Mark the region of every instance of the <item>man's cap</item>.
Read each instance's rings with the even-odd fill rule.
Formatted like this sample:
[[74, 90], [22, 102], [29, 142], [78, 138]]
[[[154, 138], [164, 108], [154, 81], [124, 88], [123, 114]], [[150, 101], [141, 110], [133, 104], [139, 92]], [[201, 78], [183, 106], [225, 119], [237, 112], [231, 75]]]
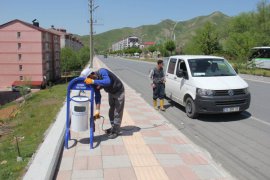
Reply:
[[86, 68], [81, 72], [80, 77], [82, 77], [87, 78], [90, 74], [94, 73], [94, 70], [91, 68]]

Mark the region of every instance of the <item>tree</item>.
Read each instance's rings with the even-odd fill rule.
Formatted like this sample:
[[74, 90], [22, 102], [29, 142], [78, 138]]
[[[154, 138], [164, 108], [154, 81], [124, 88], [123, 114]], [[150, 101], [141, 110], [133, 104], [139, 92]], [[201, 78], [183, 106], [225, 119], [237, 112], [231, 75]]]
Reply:
[[221, 50], [221, 46], [219, 42], [219, 37], [214, 25], [212, 23], [208, 22], [203, 26], [203, 28], [198, 30], [196, 36], [195, 35], [195, 40], [198, 45], [199, 49], [201, 50], [203, 54], [208, 55], [216, 53]]
[[166, 42], [165, 45], [165, 49], [171, 52], [171, 56], [172, 54], [172, 52], [176, 49], [176, 45], [175, 45], [174, 41], [170, 40]]
[[157, 49], [155, 45], [152, 45], [147, 48], [149, 52], [153, 53], [153, 51], [154, 53]]
[[82, 48], [78, 51], [78, 60], [80, 64], [80, 67], [81, 69], [84, 68], [84, 67], [88, 62], [90, 58], [90, 52], [89, 47], [86, 46]]

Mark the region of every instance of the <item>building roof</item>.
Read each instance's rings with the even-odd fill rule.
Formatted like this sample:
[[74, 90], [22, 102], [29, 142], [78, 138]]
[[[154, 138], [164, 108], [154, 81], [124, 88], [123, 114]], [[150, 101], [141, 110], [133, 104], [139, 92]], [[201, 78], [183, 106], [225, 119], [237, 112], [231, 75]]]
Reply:
[[41, 81], [32, 81], [28, 82], [22, 81], [14, 81], [12, 84], [12, 86], [19, 86], [28, 85], [30, 82], [30, 86], [41, 86], [43, 82]]
[[142, 44], [147, 45], [154, 45], [156, 43], [154, 42], [145, 42]]
[[0, 24], [0, 29], [10, 25], [18, 22], [25, 25], [29, 27], [37, 30], [43, 32], [48, 32], [56, 35], [59, 35], [53, 32], [49, 31], [48, 30], [41, 27], [38, 27], [32, 24], [22, 21], [18, 19], [14, 19], [14, 20], [8, 22], [1, 25]]

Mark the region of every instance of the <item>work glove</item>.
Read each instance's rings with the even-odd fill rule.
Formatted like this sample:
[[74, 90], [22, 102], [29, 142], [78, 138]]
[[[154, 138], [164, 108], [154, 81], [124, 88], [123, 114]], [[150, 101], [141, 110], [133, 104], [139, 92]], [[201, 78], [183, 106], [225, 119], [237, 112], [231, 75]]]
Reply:
[[153, 82], [151, 85], [153, 89], [156, 87], [156, 86]]
[[94, 120], [101, 118], [100, 117], [100, 110], [96, 110], [94, 116]]
[[90, 84], [94, 84], [94, 80], [90, 78], [86, 78], [84, 82], [89, 85]]

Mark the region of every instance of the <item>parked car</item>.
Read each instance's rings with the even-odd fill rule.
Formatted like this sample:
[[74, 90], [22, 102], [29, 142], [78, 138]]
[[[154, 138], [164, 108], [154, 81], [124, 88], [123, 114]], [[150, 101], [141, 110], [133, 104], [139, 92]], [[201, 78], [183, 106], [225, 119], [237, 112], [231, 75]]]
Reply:
[[240, 113], [249, 108], [251, 98], [247, 83], [240, 77], [237, 74], [227, 60], [221, 57], [211, 56], [196, 56], [181, 55], [177, 56], [171, 56], [169, 59], [166, 70], [166, 96], [176, 102], [185, 107], [185, 110], [188, 117], [195, 118], [200, 114], [205, 113], [205, 114], [214, 113]]
[[24, 86], [12, 86], [12, 91], [15, 92], [20, 92], [21, 90], [25, 90], [27, 93], [31, 92], [31, 88]]

